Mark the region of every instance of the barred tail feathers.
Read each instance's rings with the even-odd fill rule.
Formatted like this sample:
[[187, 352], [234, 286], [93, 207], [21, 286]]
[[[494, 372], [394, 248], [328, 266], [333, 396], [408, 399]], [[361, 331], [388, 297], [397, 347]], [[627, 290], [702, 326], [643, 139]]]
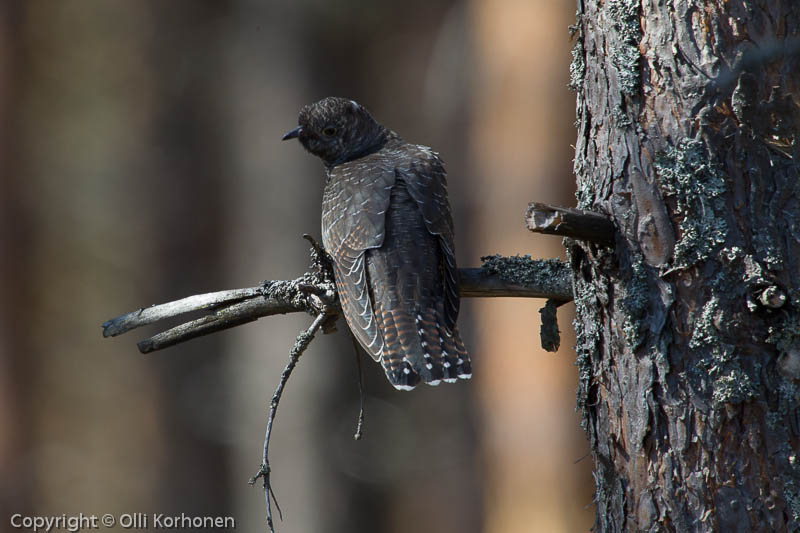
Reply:
[[442, 381], [454, 383], [459, 378], [468, 380], [471, 376], [471, 362], [457, 329], [449, 331], [438, 318], [441, 314], [432, 309], [419, 310], [415, 313], [397, 309], [385, 309], [378, 303], [376, 307], [376, 315], [379, 326], [384, 333], [385, 345], [381, 361], [388, 378], [395, 387], [401, 390], [411, 390], [421, 381], [433, 386], [439, 385]]

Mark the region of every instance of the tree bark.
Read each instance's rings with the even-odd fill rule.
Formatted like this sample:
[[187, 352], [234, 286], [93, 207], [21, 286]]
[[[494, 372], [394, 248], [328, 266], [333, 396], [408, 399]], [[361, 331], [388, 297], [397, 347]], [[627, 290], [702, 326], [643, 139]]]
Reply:
[[578, 134], [575, 162], [580, 208], [609, 214], [618, 229], [615, 248], [575, 242], [568, 247], [574, 274], [578, 363], [580, 371], [578, 399], [595, 463], [597, 529], [601, 531], [783, 531], [800, 529], [800, 466], [798, 456], [800, 353], [800, 145], [800, 59], [798, 55], [800, 3], [790, 0], [718, 0], [580, 0], [571, 84], [577, 93]]

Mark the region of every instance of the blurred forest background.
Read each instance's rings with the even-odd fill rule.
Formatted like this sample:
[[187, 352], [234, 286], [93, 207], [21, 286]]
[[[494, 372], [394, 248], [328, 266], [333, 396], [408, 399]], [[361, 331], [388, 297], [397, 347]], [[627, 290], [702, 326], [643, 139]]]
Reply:
[[[275, 317], [143, 357], [134, 342], [156, 329], [102, 340], [102, 321], [142, 306], [204, 292], [296, 277], [308, 267], [308, 247], [301, 234], [319, 235], [323, 168], [296, 143], [281, 143], [281, 134], [295, 126], [300, 106], [328, 95], [348, 96], [367, 106], [376, 118], [411, 141], [432, 146], [447, 162], [460, 266], [479, 266], [481, 254], [563, 256], [560, 238], [532, 235], [523, 228], [523, 212], [529, 200], [573, 205], [574, 95], [567, 90], [574, 2], [554, 0], [263, 1], [28, 0], [0, 2], [0, 445], [0, 518], [5, 525], [11, 514], [159, 512], [234, 516], [240, 531], [264, 530], [263, 490], [246, 484], [259, 465], [268, 402], [297, 333], [311, 321], [306, 315]], [[540, 300], [472, 299], [462, 303], [461, 328], [475, 365], [472, 381], [400, 394], [390, 386], [378, 365], [365, 360], [367, 407], [364, 440], [353, 442], [359, 400], [352, 346], [347, 334], [318, 336], [300, 362], [281, 404], [272, 443], [273, 481], [284, 515], [280, 532], [530, 532], [587, 531], [593, 523], [591, 460], [573, 403], [577, 383], [569, 304], [559, 312], [563, 348], [557, 355], [541, 351], [538, 337]]]

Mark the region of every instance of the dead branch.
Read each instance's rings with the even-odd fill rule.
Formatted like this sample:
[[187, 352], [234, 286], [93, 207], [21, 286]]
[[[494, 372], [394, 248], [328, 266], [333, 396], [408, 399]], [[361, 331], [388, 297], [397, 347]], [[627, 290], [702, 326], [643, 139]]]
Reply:
[[[303, 311], [316, 316], [325, 304], [335, 309], [336, 294], [334, 285], [327, 281], [321, 282], [317, 274], [306, 273], [303, 277], [287, 281], [266, 281], [262, 286], [222, 291], [192, 296], [171, 302], [140, 309], [105, 322], [103, 326], [103, 337], [116, 336], [140, 327], [193, 312], [208, 311], [206, 315], [171, 328], [139, 342], [137, 346], [142, 353], [152, 352], [205, 335], [254, 321], [262, 317]], [[492, 256], [487, 258], [482, 268], [459, 268], [461, 297], [517, 297], [550, 299], [562, 303], [572, 300], [571, 274], [567, 264], [559, 260], [534, 260], [525, 257], [507, 258]]]
[[328, 311], [321, 310], [309, 328], [299, 334], [293, 347], [290, 352], [290, 359], [282, 374], [278, 385], [271, 399], [263, 449], [262, 462], [256, 474], [248, 481], [252, 486], [259, 478], [263, 478], [263, 484], [267, 508], [267, 523], [270, 531], [274, 533], [274, 525], [271, 504], [273, 500], [282, 519], [282, 514], [271, 485], [271, 469], [269, 463], [269, 447], [273, 425], [279, 403], [286, 385], [300, 357], [305, 351], [325, 321], [330, 316]]
[[572, 208], [560, 207], [536, 202], [529, 204], [525, 218], [528, 229], [533, 232], [565, 236], [606, 245], [613, 245], [615, 229], [611, 221], [603, 214]]
[[[120, 335], [136, 328], [193, 312], [208, 311], [206, 315], [171, 328], [138, 343], [140, 352], [148, 353], [204, 335], [254, 321], [261, 317], [292, 312], [306, 312], [315, 316], [313, 323], [298, 336], [270, 403], [261, 466], [250, 481], [251, 485], [262, 477], [267, 508], [267, 523], [270, 531], [275, 532], [271, 506], [274, 501], [280, 517], [281, 513], [271, 485], [271, 470], [269, 460], [269, 444], [277, 409], [285, 387], [299, 359], [319, 330], [333, 331], [340, 312], [329, 259], [323, 249], [311, 237], [305, 236], [312, 245], [312, 268], [316, 270], [292, 281], [267, 281], [261, 286], [196, 295], [175, 301], [140, 309], [103, 323], [104, 337]], [[557, 345], [558, 330], [555, 321], [555, 307], [572, 299], [571, 270], [565, 262], [558, 260], [533, 260], [529, 256], [506, 257], [496, 256], [483, 257], [482, 267], [459, 269], [461, 297], [522, 297], [547, 299], [548, 338], [543, 334], [543, 343]], [[364, 417], [362, 389], [362, 402], [355, 438], [359, 440]]]

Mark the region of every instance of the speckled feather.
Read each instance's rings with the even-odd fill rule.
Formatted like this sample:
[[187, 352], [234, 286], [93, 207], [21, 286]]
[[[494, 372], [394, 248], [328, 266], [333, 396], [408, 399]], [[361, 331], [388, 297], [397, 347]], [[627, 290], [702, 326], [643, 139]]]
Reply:
[[308, 150], [323, 159], [328, 170], [322, 208], [322, 228], [323, 244], [334, 260], [334, 272], [343, 310], [349, 326], [363, 348], [382, 364], [391, 383], [399, 389], [409, 390], [421, 381], [432, 385], [471, 377], [471, 363], [456, 326], [460, 302], [453, 239], [453, 224], [448, 201], [444, 166], [437, 154], [427, 147], [406, 143], [396, 134], [380, 126], [363, 107], [349, 99], [327, 98], [302, 109], [298, 128], [286, 136], [297, 136]]

